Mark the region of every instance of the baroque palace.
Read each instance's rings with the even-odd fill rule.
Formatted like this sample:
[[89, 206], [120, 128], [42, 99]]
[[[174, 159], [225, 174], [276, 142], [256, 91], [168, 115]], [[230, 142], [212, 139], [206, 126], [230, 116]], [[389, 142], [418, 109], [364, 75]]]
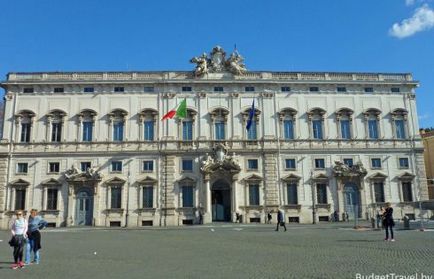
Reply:
[[[416, 107], [415, 89], [418, 85], [411, 74], [377, 73], [291, 72], [247, 71], [242, 57], [236, 50], [228, 56], [218, 45], [209, 53], [190, 59], [196, 66], [193, 71], [137, 72], [72, 72], [10, 73], [1, 85], [5, 90], [5, 113], [0, 150], [0, 226], [6, 228], [15, 210], [36, 208], [52, 226], [157, 226], [208, 223], [216, 221], [235, 222], [238, 216], [242, 223], [264, 222], [267, 214], [282, 208], [287, 222], [311, 223], [331, 220], [335, 212], [353, 218], [370, 219], [387, 201], [395, 206], [395, 218], [426, 216], [429, 212], [419, 211], [418, 201], [429, 199]], [[187, 105], [187, 117], [161, 121], [162, 116], [179, 105], [184, 99]], [[248, 131], [245, 126], [252, 115], [252, 125]]]

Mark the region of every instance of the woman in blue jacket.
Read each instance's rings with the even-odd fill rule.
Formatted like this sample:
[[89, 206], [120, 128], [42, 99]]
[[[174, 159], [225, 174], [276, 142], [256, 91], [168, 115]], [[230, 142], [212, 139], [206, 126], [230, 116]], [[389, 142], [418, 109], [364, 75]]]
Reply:
[[39, 264], [40, 259], [40, 255], [39, 251], [41, 248], [41, 235], [39, 231], [40, 230], [47, 226], [47, 222], [37, 215], [38, 213], [36, 209], [31, 209], [30, 216], [28, 222], [28, 228], [27, 232], [28, 236], [28, 241], [26, 246], [25, 261], [26, 265], [30, 264], [31, 252], [33, 251], [34, 254], [33, 259], [33, 263]]

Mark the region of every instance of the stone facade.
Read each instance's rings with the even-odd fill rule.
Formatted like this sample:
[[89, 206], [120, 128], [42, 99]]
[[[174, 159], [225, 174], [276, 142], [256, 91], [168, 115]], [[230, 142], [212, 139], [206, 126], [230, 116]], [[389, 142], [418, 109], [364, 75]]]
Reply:
[[[243, 222], [264, 222], [267, 212], [280, 208], [285, 211], [287, 221], [305, 223], [331, 220], [334, 211], [349, 213], [349, 218], [370, 218], [388, 200], [397, 208], [396, 219], [405, 214], [418, 215], [417, 201], [428, 198], [422, 147], [416, 110], [415, 89], [418, 84], [410, 74], [271, 72], [248, 72], [223, 57], [204, 57], [194, 72], [141, 72], [11, 73], [1, 85], [6, 91], [4, 131], [0, 146], [0, 225], [6, 228], [14, 210], [37, 208], [52, 225], [61, 226], [87, 225], [106, 226], [178, 225], [217, 221], [235, 221], [240, 215]], [[186, 98], [187, 104], [187, 118], [161, 121], [161, 117]], [[250, 117], [254, 123], [253, 132], [245, 128]], [[204, 66], [208, 62], [213, 64], [213, 71]], [[249, 113], [255, 99], [255, 111]], [[357, 166], [363, 167], [367, 172], [360, 172]]]
[[425, 150], [424, 155], [424, 161], [426, 169], [426, 175], [428, 184], [429, 198], [430, 200], [434, 200], [434, 131], [429, 131], [421, 130], [421, 135], [422, 137]]

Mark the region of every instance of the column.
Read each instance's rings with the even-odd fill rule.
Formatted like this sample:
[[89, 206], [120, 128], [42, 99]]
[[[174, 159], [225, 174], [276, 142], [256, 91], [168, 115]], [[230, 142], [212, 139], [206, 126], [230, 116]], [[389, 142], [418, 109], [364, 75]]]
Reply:
[[74, 190], [73, 185], [68, 184], [68, 212], [67, 226], [72, 226], [74, 221], [73, 216], [75, 210], [74, 195]]
[[82, 129], [83, 115], [79, 114], [81, 115], [78, 115], [78, 120], [77, 125], [78, 123], [77, 132], [77, 140], [78, 142], [82, 142], [83, 140], [82, 133]]

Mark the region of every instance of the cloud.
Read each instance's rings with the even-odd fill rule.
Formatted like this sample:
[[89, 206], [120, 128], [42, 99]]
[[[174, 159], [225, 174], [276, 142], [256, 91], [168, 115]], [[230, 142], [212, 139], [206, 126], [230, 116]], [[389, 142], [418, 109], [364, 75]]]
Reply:
[[415, 2], [415, 0], [405, 0], [405, 2], [406, 6], [410, 6], [414, 4]]
[[390, 35], [401, 39], [407, 37], [414, 35], [415, 33], [430, 29], [434, 27], [434, 10], [430, 9], [430, 8], [426, 3], [421, 7], [416, 9], [412, 17], [404, 20], [400, 23], [395, 23], [389, 31]]
[[428, 113], [424, 113], [426, 114], [420, 115], [419, 114], [418, 119], [421, 120], [429, 119], [430, 118], [430, 114]]

